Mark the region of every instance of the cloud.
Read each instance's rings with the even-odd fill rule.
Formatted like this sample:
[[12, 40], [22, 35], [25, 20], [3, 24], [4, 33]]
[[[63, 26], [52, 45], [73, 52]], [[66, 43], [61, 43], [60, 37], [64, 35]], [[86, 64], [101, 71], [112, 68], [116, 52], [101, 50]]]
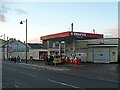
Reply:
[[38, 38], [29, 39], [28, 42], [36, 43], [40, 43], [40, 37], [36, 37]]
[[7, 22], [6, 15], [6, 13], [7, 15], [9, 11], [13, 11], [18, 13], [19, 15], [23, 14], [27, 14], [29, 13], [22, 9], [14, 9], [9, 7], [2, 3], [0, 7], [0, 23], [4, 23]]
[[28, 14], [28, 12], [24, 11], [26, 10], [20, 9], [13, 9], [19, 14]]
[[1, 4], [0, 11], [0, 23], [5, 23], [6, 22], [6, 18], [5, 14], [7, 14], [8, 10], [12, 10], [11, 9], [7, 7], [3, 4]]
[[109, 28], [111, 29], [107, 29], [106, 32], [103, 33], [105, 33], [105, 37], [118, 37], [118, 28]]
[[10, 11], [12, 11], [12, 8], [6, 6], [5, 4], [1, 3], [0, 10], [0, 23], [5, 23], [7, 21], [6, 18], [6, 14]]
[[5, 23], [6, 22], [5, 15], [0, 14], [0, 23]]

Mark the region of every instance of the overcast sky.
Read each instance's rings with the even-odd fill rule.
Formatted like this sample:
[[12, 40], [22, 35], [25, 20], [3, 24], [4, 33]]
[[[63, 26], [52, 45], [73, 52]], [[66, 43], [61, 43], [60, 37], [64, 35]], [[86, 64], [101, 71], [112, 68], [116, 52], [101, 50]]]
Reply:
[[50, 34], [57, 33], [61, 32], [70, 31], [70, 26], [72, 22], [74, 25], [74, 31], [80, 32], [93, 33], [93, 29], [95, 29], [96, 33], [100, 34], [104, 34], [105, 37], [118, 37], [118, 2], [40, 2], [36, 1], [32, 2], [28, 1], [24, 2], [23, 1], [19, 2], [12, 0], [13, 1], [5, 0], [7, 1], [2, 1], [2, 3], [0, 3], [0, 33], [1, 35], [4, 34], [10, 38], [14, 38], [18, 39], [22, 41], [25, 41], [25, 21], [23, 25], [18, 23], [22, 20], [28, 19], [28, 42], [40, 42], [40, 36], [42, 36]]

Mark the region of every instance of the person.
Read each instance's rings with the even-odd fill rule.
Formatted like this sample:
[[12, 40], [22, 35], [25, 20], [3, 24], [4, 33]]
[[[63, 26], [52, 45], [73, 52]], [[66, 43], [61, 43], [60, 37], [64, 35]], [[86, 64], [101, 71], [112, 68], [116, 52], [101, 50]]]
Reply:
[[48, 58], [46, 54], [44, 54], [44, 57], [45, 65], [48, 65]]
[[32, 63], [33, 65], [33, 61], [34, 61], [32, 56], [30, 56], [30, 60]]
[[14, 57], [14, 60], [16, 64], [16, 57]]
[[9, 59], [11, 62], [12, 57], [10, 55]]
[[17, 59], [17, 61], [20, 62], [20, 56], [18, 54]]
[[54, 58], [51, 54], [48, 62], [48, 64], [53, 65], [53, 62]]

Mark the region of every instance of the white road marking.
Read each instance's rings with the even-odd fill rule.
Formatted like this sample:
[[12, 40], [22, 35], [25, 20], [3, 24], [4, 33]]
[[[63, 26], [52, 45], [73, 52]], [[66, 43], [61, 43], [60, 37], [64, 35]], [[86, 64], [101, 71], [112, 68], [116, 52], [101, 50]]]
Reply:
[[50, 81], [54, 83], [56, 83], [67, 86], [74, 88], [81, 88], [79, 87], [68, 84], [61, 82], [56, 81], [49, 79], [47, 80]]
[[37, 69], [33, 67], [32, 69]]
[[37, 77], [37, 76], [29, 73], [23, 72], [19, 72], [22, 73], [33, 77]]
[[20, 88], [16, 85], [13, 85], [17, 88]]
[[[99, 77], [95, 77], [92, 79], [97, 79], [98, 80], [111, 82], [116, 83], [120, 83], [120, 81], [114, 80], [110, 80], [106, 78], [102, 77], [104, 78]], [[86, 78], [86, 77], [91, 79], [93, 78], [89, 77], [89, 75], [82, 74], [78, 74], [81, 76]]]

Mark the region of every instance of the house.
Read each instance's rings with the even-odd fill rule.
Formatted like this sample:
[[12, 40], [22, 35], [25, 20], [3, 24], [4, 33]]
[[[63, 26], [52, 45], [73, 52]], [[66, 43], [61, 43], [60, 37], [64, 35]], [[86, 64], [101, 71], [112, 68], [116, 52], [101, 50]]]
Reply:
[[3, 50], [4, 52], [3, 45], [4, 45], [6, 41], [2, 39], [0, 39], [0, 60], [4, 60], [5, 56], [4, 58], [4, 53]]
[[[11, 56], [12, 57], [17, 57], [19, 55], [21, 59], [25, 59], [26, 57], [26, 44], [20, 41], [21, 40], [15, 40], [17, 39], [10, 38], [4, 45], [4, 51], [6, 54], [5, 55], [5, 59], [7, 59]], [[29, 53], [28, 52], [29, 52], [29, 48], [31, 47], [27, 46], [27, 58], [29, 57]]]

